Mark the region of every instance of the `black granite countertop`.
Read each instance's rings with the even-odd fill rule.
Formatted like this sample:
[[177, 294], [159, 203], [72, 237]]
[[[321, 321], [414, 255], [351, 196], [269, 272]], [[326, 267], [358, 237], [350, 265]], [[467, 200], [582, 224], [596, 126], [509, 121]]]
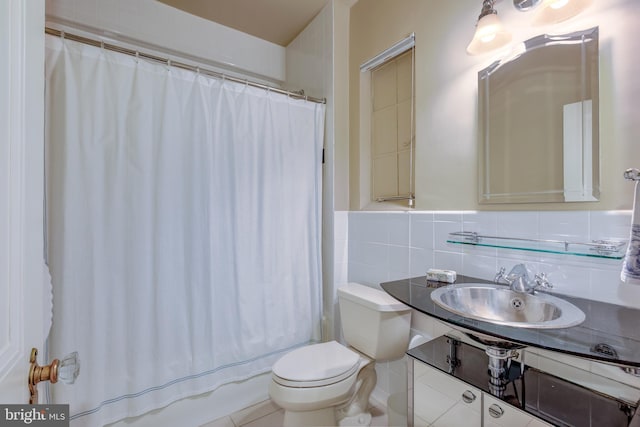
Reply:
[[[586, 315], [585, 321], [578, 326], [556, 329], [533, 329], [512, 327], [479, 321], [454, 314], [440, 307], [431, 300], [430, 294], [436, 288], [448, 285], [448, 283], [427, 281], [425, 276], [382, 283], [381, 287], [396, 299], [421, 312], [455, 326], [463, 327], [471, 333], [475, 332], [522, 345], [531, 346], [600, 361], [634, 367], [640, 367], [640, 310], [601, 302], [562, 295], [556, 295], [580, 308]], [[494, 283], [489, 281], [465, 276], [458, 276], [456, 283]], [[596, 347], [605, 348], [602, 343], [617, 352], [617, 358], [613, 355], [595, 351]]]

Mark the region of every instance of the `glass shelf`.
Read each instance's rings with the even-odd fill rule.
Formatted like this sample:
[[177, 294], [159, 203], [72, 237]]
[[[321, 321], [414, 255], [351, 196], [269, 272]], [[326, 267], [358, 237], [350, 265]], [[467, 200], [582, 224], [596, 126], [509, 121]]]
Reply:
[[620, 259], [624, 258], [627, 241], [612, 241], [604, 240], [594, 241], [587, 243], [556, 240], [532, 239], [481, 235], [475, 232], [454, 232], [449, 234], [448, 243], [507, 249], [513, 249], [527, 251], [581, 256], [614, 259]]

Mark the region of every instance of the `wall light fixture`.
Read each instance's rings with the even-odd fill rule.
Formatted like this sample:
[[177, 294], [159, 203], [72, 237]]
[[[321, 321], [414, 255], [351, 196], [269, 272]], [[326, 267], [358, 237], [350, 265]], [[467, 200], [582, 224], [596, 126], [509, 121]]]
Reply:
[[478, 20], [475, 33], [471, 42], [467, 48], [467, 52], [471, 55], [476, 55], [488, 52], [506, 45], [511, 41], [512, 35], [507, 31], [504, 28], [498, 17], [497, 12], [493, 7], [496, 0], [483, 0], [483, 5]]
[[[511, 41], [512, 36], [504, 27], [498, 18], [497, 12], [494, 6], [497, 0], [483, 0], [482, 7], [477, 23], [475, 33], [471, 42], [467, 48], [468, 55], [476, 55], [486, 53], [505, 46]], [[534, 11], [532, 25], [546, 25], [553, 24], [567, 20], [577, 15], [590, 6], [593, 0], [513, 0], [513, 4], [516, 9], [523, 12]]]

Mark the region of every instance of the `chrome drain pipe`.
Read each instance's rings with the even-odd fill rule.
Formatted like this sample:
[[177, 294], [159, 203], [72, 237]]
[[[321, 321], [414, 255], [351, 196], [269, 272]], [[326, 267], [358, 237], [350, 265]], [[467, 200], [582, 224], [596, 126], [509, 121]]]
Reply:
[[488, 369], [490, 378], [489, 379], [489, 390], [492, 395], [500, 398], [504, 397], [504, 395], [508, 381], [508, 374], [512, 357], [517, 357], [518, 353], [515, 351], [493, 346], [488, 346], [485, 351], [485, 352], [489, 357]]

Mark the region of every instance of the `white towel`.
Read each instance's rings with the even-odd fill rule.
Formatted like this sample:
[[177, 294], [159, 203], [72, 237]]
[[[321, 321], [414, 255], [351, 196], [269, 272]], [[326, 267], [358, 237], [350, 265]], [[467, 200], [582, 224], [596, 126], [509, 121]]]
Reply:
[[630, 236], [621, 274], [621, 280], [626, 283], [633, 284], [640, 284], [640, 193], [640, 181], [635, 181], [635, 189], [631, 227]]

